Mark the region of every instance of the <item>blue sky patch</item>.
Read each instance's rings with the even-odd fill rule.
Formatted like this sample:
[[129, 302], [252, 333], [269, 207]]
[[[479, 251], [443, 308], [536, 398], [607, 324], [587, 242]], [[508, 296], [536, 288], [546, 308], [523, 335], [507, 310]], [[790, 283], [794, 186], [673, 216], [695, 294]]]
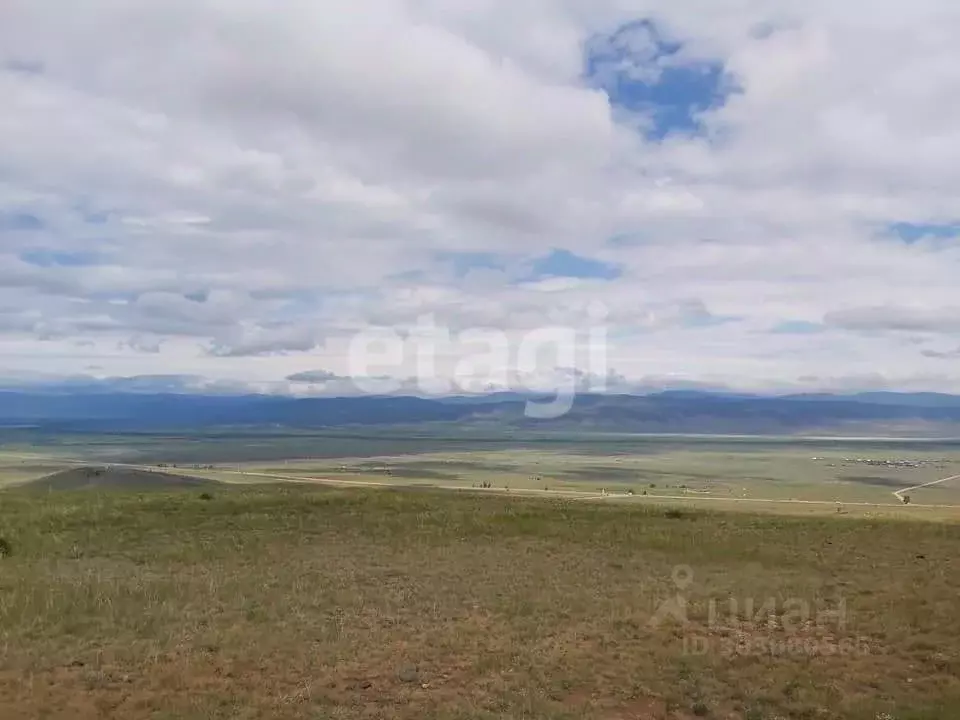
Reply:
[[780, 323], [773, 328], [771, 332], [779, 334], [814, 334], [824, 331], [824, 326], [820, 324], [806, 321], [786, 321]]
[[736, 88], [736, 84], [721, 62], [686, 58], [682, 54], [684, 43], [666, 39], [656, 25], [648, 20], [639, 20], [622, 26], [611, 34], [596, 36], [588, 43], [585, 54], [584, 76], [589, 84], [606, 91], [614, 107], [645, 115], [651, 123], [645, 134], [650, 140], [661, 140], [673, 133], [694, 134], [703, 131], [699, 115], [709, 110], [721, 107]]
[[582, 279], [593, 279], [612, 280], [618, 278], [622, 274], [620, 268], [613, 264], [577, 255], [564, 249], [554, 249], [549, 255], [536, 259], [533, 264], [531, 277], [524, 279], [529, 280], [541, 279], [545, 277], [566, 277]]
[[949, 223], [945, 224], [899, 222], [891, 225], [890, 230], [904, 242], [911, 244], [925, 238], [938, 239], [947, 239], [960, 237], [960, 222]]
[[38, 249], [20, 253], [20, 259], [29, 264], [45, 268], [54, 267], [82, 267], [100, 264], [102, 260], [98, 253], [83, 251], [72, 252]]

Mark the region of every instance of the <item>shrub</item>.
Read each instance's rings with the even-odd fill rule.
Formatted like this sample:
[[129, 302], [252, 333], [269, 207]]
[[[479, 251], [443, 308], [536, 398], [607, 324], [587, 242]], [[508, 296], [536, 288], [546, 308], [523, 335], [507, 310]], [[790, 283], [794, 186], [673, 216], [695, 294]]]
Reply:
[[0, 557], [4, 557], [8, 556], [12, 554], [12, 546], [10, 542], [4, 537], [0, 537]]
[[208, 501], [213, 499], [213, 497], [210, 493], [206, 492], [204, 492], [199, 496], [201, 500]]

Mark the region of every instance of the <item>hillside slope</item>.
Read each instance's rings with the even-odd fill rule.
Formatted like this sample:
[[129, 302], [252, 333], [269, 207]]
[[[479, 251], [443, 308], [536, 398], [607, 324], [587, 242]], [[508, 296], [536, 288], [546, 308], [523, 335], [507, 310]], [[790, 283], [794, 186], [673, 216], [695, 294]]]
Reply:
[[30, 489], [56, 491], [97, 490], [112, 490], [161, 491], [182, 488], [201, 488], [216, 487], [220, 485], [216, 481], [167, 473], [124, 468], [106, 467], [82, 467], [65, 470], [33, 481], [24, 486]]

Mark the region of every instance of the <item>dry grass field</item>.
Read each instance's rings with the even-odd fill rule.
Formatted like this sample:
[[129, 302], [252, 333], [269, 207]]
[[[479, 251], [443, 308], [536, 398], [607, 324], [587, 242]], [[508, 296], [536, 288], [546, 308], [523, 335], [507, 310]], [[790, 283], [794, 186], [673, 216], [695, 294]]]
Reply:
[[[74, 441], [43, 447], [0, 448], [0, 487], [16, 487], [69, 468], [92, 467], [147, 469], [231, 484], [252, 485], [281, 482], [458, 489], [486, 488], [490, 491], [588, 498], [606, 494], [609, 501], [671, 504], [685, 507], [801, 515], [839, 514], [872, 518], [960, 520], [960, 455], [955, 444], [932, 449], [916, 443], [853, 443], [845, 445], [738, 440], [652, 439], [598, 443], [590, 439], [524, 448], [492, 448], [452, 451], [416, 449], [404, 454], [377, 454], [376, 450], [395, 449], [401, 440], [371, 439], [364, 454], [339, 456], [322, 440], [302, 439], [298, 457], [286, 458], [280, 454], [291, 449], [287, 443], [264, 435], [224, 441], [204, 463], [182, 462], [184, 439], [154, 437], [141, 440], [103, 438], [84, 449]], [[912, 503], [905, 507], [893, 492], [953, 476], [957, 478], [909, 492]], [[232, 461], [231, 456], [244, 456], [253, 444], [259, 453], [277, 455], [270, 461]], [[150, 462], [140, 459], [144, 446], [150, 447]], [[317, 457], [300, 457], [315, 450]]]
[[573, 720], [826, 718], [924, 720], [960, 718], [960, 571], [960, 527], [955, 524], [709, 512], [684, 508], [407, 489], [333, 489], [288, 485], [154, 493], [2, 491], [0, 505], [0, 718], [249, 719]]
[[[566, 447], [553, 450], [497, 450], [450, 453], [435, 452], [373, 457], [347, 457], [322, 460], [292, 460], [268, 463], [244, 463], [239, 466], [250, 472], [258, 472], [430, 483], [457, 483], [467, 487], [486, 480], [498, 487], [577, 489], [651, 489], [651, 494], [668, 494], [683, 489], [721, 496], [857, 500], [886, 499], [891, 490], [960, 472], [960, 453], [910, 450], [806, 450], [784, 445], [766, 450], [708, 449], [693, 445], [686, 448], [668, 448], [650, 452], [625, 452], [615, 455], [594, 455]], [[906, 458], [925, 463], [917, 467], [886, 467], [856, 462], [859, 455], [861, 460], [885, 461]]]

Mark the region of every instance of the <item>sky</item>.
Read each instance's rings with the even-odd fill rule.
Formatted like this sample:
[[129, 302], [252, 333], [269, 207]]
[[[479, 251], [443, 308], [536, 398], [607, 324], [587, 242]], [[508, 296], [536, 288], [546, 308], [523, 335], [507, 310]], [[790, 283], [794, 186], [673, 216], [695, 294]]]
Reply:
[[[356, 377], [421, 377], [484, 390], [547, 382], [559, 372], [615, 390], [702, 387], [751, 391], [960, 390], [960, 6], [950, 0], [810, 0], [805, 3], [765, 0], [353, 0], [141, 0], [136, 3], [5, 0], [0, 5], [0, 386], [90, 380], [140, 388], [231, 389], [302, 394], [343, 392]], [[376, 332], [404, 343], [358, 368], [358, 343]], [[424, 368], [413, 344], [426, 322], [447, 334]], [[568, 329], [567, 345], [527, 352], [548, 327]], [[477, 359], [482, 337], [497, 337], [497, 350]]]

